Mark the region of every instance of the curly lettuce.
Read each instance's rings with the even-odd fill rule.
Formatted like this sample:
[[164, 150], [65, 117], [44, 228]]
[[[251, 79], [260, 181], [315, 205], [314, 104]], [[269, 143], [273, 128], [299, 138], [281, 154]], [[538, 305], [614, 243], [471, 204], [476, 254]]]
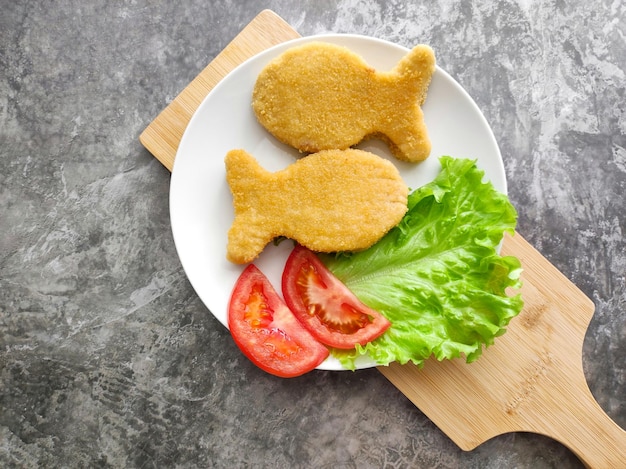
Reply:
[[493, 344], [494, 338], [503, 334], [510, 320], [520, 312], [524, 304], [520, 293], [510, 297], [505, 290], [520, 288], [521, 263], [516, 257], [498, 255], [498, 248], [505, 232], [514, 233], [518, 214], [507, 196], [496, 190], [491, 183], [483, 181], [484, 172], [477, 168], [474, 160], [440, 157], [441, 171], [433, 181], [409, 194], [407, 213], [402, 221], [375, 245], [361, 252], [320, 256], [326, 266], [354, 292], [361, 301], [385, 315], [392, 323], [391, 328], [376, 340], [350, 351], [332, 350], [333, 355], [348, 369], [355, 369], [355, 359], [366, 353], [379, 365], [386, 365], [394, 361], [404, 364], [410, 361], [419, 366], [433, 355], [437, 360], [451, 359], [464, 355], [467, 362], [472, 362], [481, 355], [483, 347]]

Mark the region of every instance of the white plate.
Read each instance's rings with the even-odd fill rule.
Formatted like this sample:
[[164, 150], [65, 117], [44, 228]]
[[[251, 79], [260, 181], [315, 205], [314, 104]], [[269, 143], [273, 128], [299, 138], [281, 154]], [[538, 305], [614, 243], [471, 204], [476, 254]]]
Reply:
[[[278, 142], [258, 124], [251, 108], [251, 94], [257, 75], [269, 61], [290, 47], [315, 40], [343, 45], [358, 53], [373, 67], [380, 70], [390, 70], [409, 50], [382, 40], [356, 35], [321, 35], [292, 40], [267, 50], [243, 63], [224, 78], [203, 101], [191, 119], [180, 143], [172, 173], [170, 189], [170, 209], [173, 237], [182, 265], [193, 287], [205, 305], [222, 324], [227, 325], [227, 307], [231, 291], [243, 267], [226, 261], [227, 232], [233, 220], [232, 198], [225, 178], [224, 157], [230, 149], [243, 148], [254, 156], [264, 168], [275, 172], [294, 162], [298, 152]], [[438, 67], [433, 76], [423, 108], [425, 120], [432, 144], [431, 157], [419, 164], [402, 163], [390, 156], [385, 144], [374, 142], [359, 146], [389, 159], [396, 164], [409, 187], [416, 188], [432, 180], [440, 169], [438, 159], [441, 155], [477, 159], [478, 165], [498, 190], [506, 193], [506, 180], [501, 156], [491, 129], [471, 97], [445, 72]], [[293, 243], [284, 242], [277, 246], [268, 245], [255, 264], [263, 271], [279, 292], [282, 269]], [[343, 370], [338, 361], [330, 356], [318, 369]], [[365, 357], [356, 368], [372, 367], [373, 362]]]

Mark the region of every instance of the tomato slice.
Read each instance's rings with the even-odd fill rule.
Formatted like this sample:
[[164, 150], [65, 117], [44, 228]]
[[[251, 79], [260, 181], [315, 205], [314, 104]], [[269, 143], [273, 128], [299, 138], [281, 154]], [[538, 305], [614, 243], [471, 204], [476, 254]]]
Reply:
[[267, 278], [253, 263], [244, 269], [235, 286], [230, 300], [228, 314], [228, 325], [234, 341], [243, 353], [254, 363], [267, 372], [280, 377], [295, 377], [312, 370], [324, 361], [329, 354], [328, 349], [321, 344], [302, 326], [277, 293]]
[[282, 289], [286, 304], [302, 324], [322, 343], [335, 348], [346, 349], [354, 348], [357, 344], [364, 345], [383, 334], [392, 325], [383, 315], [363, 303], [337, 278], [332, 274], [313, 252], [303, 246], [297, 245], [287, 260], [282, 278]]

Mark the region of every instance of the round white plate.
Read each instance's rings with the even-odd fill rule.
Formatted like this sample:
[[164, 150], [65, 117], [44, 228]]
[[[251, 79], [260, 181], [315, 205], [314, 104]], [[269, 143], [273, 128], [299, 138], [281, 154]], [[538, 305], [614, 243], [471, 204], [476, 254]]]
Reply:
[[[242, 148], [252, 154], [266, 170], [276, 171], [294, 162], [299, 152], [277, 141], [257, 122], [251, 107], [252, 90], [259, 72], [269, 61], [291, 47], [310, 41], [324, 41], [345, 46], [360, 55], [373, 67], [379, 70], [390, 70], [409, 50], [386, 41], [357, 35], [322, 35], [297, 39], [275, 46], [244, 62], [225, 77], [203, 101], [191, 119], [180, 143], [173, 169], [170, 188], [170, 214], [175, 245], [183, 267], [193, 287], [205, 305], [222, 324], [227, 325], [227, 308], [232, 288], [244, 267], [226, 261], [227, 232], [233, 220], [232, 198], [225, 177], [224, 158], [229, 149]], [[359, 146], [391, 160], [399, 169], [408, 186], [414, 189], [432, 180], [440, 169], [438, 158], [443, 155], [474, 159], [497, 189], [506, 193], [506, 180], [501, 156], [491, 129], [471, 97], [443, 70], [436, 68], [422, 109], [432, 145], [431, 157], [419, 164], [403, 163], [392, 157], [383, 143], [372, 141]], [[255, 263], [280, 293], [280, 280], [285, 260], [294, 244], [286, 241], [276, 246], [269, 244]], [[331, 356], [318, 369], [344, 370], [338, 361]], [[357, 363], [357, 368], [371, 367], [375, 364], [366, 357]]]

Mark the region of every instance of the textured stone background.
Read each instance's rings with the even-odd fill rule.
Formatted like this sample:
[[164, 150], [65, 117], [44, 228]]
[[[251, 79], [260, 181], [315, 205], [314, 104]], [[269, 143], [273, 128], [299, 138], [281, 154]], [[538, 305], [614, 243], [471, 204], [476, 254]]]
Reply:
[[420, 42], [433, 45], [440, 64], [468, 90], [490, 122], [503, 154], [511, 198], [520, 215], [518, 231], [594, 301], [597, 309], [584, 344], [584, 368], [591, 390], [606, 413], [626, 428], [626, 241], [626, 4], [618, 1], [429, 1], [417, 5], [394, 1], [156, 1], [109, 2], [65, 0], [19, 2], [0, 0], [0, 367], [0, 467], [408, 467], [519, 468], [582, 467], [577, 458], [563, 446], [542, 436], [518, 433], [500, 436], [467, 453], [460, 450], [376, 370], [340, 373], [316, 372], [294, 380], [278, 380], [260, 371], [243, 358], [225, 330], [196, 297], [181, 268], [171, 237], [168, 206], [169, 173], [139, 144], [138, 134], [262, 8], [273, 9], [304, 35], [329, 32], [366, 34], [410, 46]]

